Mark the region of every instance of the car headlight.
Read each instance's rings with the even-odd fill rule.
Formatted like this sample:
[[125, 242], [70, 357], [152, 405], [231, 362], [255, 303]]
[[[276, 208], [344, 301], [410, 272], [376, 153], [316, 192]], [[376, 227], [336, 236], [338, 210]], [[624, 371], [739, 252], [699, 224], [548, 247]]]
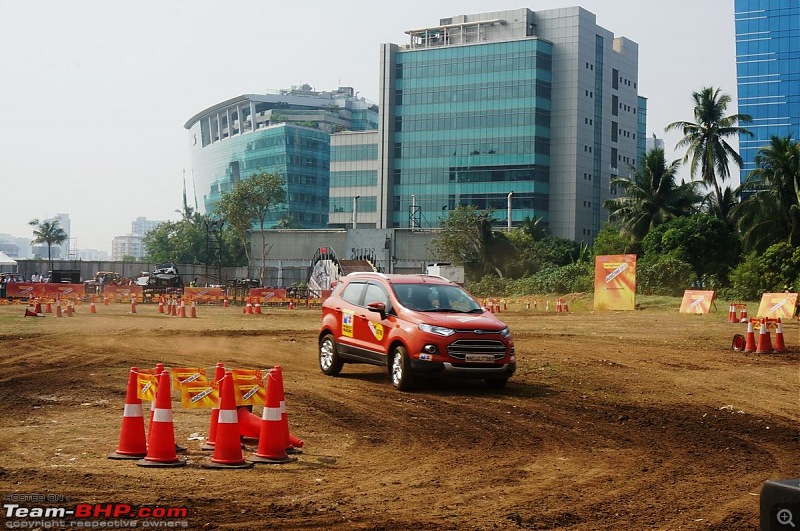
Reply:
[[510, 327], [506, 327], [501, 330], [500, 329], [500, 334], [502, 337], [507, 339], [511, 337], [511, 332], [509, 328]]
[[454, 334], [456, 330], [449, 328], [437, 326], [422, 323], [418, 325], [419, 329], [425, 332], [447, 337]]

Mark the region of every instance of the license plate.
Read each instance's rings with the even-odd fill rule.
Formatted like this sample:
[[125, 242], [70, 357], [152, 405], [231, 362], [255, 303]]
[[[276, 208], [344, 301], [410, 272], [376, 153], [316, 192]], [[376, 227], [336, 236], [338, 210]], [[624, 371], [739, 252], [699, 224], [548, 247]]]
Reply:
[[465, 361], [468, 362], [480, 363], [489, 362], [494, 362], [495, 360], [494, 355], [490, 354], [465, 354]]

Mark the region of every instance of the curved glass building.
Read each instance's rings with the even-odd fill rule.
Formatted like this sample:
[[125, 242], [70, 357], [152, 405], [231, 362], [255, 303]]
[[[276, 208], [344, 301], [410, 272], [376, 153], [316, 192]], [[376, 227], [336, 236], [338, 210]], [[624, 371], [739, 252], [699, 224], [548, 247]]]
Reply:
[[286, 185], [287, 201], [272, 213], [269, 227], [283, 226], [299, 228], [324, 228], [328, 226], [330, 151], [330, 135], [335, 132], [377, 129], [378, 112], [376, 105], [356, 96], [352, 88], [346, 87], [330, 92], [317, 92], [307, 85], [269, 94], [246, 94], [221, 102], [198, 113], [187, 121], [184, 127], [189, 131], [192, 172], [195, 192], [202, 200], [198, 205], [200, 213], [211, 213], [221, 194], [230, 191], [234, 183], [262, 171], [277, 173], [282, 176]]

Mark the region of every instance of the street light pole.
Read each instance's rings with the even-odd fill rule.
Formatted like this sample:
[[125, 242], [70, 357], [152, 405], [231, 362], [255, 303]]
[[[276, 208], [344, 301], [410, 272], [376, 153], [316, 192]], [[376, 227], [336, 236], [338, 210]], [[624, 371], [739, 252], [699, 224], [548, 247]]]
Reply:
[[359, 196], [354, 196], [353, 198], [352, 219], [352, 228], [355, 229], [357, 228], [357, 200], [361, 197]]
[[514, 192], [513, 191], [507, 194], [507, 231], [510, 232], [512, 227], [512, 196]]

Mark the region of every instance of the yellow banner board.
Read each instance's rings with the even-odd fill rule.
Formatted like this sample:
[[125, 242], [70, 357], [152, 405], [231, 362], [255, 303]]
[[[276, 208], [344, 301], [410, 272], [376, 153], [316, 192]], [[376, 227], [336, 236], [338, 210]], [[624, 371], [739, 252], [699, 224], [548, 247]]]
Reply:
[[796, 310], [798, 297], [798, 293], [763, 293], [757, 314], [757, 317], [779, 318], [784, 319], [790, 319], [794, 317]]
[[679, 313], [700, 314], [708, 314], [715, 295], [715, 291], [685, 290], [680, 308]]
[[235, 369], [230, 372], [232, 372], [237, 406], [260, 405], [265, 405], [266, 393], [263, 380], [262, 372], [257, 369]]
[[634, 310], [635, 306], [636, 278], [636, 254], [628, 255], [611, 255], [597, 256], [595, 262], [595, 277], [594, 310]]

